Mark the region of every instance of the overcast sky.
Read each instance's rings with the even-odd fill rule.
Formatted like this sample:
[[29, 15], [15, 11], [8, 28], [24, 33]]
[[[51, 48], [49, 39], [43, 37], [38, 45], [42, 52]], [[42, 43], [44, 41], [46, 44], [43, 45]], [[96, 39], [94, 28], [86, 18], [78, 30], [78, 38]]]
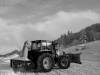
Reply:
[[4, 53], [11, 52], [11, 51], [16, 49], [21, 50], [24, 42], [27, 40], [44, 39], [53, 40], [59, 37], [60, 37], [61, 34], [69, 32], [67, 31], [69, 30], [73, 32], [77, 32], [86, 27], [91, 25], [92, 24], [96, 23], [100, 23], [100, 0], [0, 0], [0, 54]]

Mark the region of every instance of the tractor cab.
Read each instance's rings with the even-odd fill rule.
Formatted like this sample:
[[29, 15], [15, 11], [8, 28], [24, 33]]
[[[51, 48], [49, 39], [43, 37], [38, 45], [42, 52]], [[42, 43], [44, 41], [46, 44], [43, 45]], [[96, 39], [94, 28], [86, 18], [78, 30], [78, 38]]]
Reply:
[[45, 50], [51, 50], [52, 49], [52, 45], [51, 41], [43, 40], [34, 40], [36, 41], [32, 41], [31, 50], [34, 51], [38, 52], [36, 51], [40, 52], [38, 51], [45, 51], [43, 50], [47, 51]]
[[33, 62], [37, 61], [38, 57], [42, 54], [44, 53], [48, 53], [52, 54], [53, 52], [52, 42], [47, 40], [34, 40], [36, 41], [31, 41], [31, 46], [29, 50], [28, 51], [28, 59], [32, 60]]

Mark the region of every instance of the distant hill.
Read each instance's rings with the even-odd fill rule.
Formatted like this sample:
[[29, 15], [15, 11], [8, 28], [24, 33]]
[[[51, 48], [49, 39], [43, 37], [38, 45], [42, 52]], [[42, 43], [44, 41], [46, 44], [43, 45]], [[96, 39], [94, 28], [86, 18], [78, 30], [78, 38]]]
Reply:
[[59, 38], [55, 40], [57, 42], [64, 48], [72, 46], [77, 45], [83, 42], [79, 41], [81, 40], [79, 39], [85, 36], [86, 36], [86, 40], [87, 42], [91, 42], [96, 40], [100, 40], [100, 23], [95, 23], [97, 24], [93, 24], [83, 29], [78, 32], [74, 33], [72, 31], [64, 32], [68, 34], [62, 34]]
[[15, 50], [11, 52], [3, 55], [0, 55], [0, 57], [5, 57], [10, 56], [16, 54], [20, 55], [21, 53], [21, 51]]
[[72, 53], [76, 54], [77, 53], [81, 53], [82, 52], [81, 56], [81, 60], [85, 60], [94, 61], [100, 61], [100, 40], [96, 41], [95, 41], [84, 44], [82, 44], [74, 46], [68, 48], [62, 49], [60, 50], [61, 54], [63, 50], [64, 51], [67, 53], [71, 52]]

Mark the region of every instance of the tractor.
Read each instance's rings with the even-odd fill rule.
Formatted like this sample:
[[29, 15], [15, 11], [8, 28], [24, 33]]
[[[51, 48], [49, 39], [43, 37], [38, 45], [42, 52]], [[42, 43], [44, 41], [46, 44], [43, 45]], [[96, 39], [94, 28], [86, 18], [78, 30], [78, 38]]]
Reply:
[[73, 55], [74, 54], [68, 53], [66, 54], [64, 51], [63, 54], [60, 54], [59, 49], [59, 44], [54, 41], [44, 40], [33, 40], [35, 41], [31, 41], [30, 43], [27, 41], [25, 42], [23, 47], [21, 56], [20, 56], [16, 58], [10, 59], [10, 64], [11, 68], [15, 71], [24, 71], [33, 69], [37, 69], [44, 72], [49, 72], [56, 66], [57, 66], [62, 69], [66, 69], [69, 68], [70, 64], [73, 60], [72, 61]]

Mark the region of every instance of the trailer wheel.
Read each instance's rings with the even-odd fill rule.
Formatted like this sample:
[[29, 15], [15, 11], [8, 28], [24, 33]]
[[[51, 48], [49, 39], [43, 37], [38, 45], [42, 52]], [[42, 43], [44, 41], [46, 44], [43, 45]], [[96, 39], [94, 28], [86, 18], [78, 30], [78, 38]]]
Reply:
[[52, 59], [53, 61], [51, 54], [47, 53], [42, 53], [44, 54], [40, 55], [37, 61], [38, 70], [45, 71], [43, 72], [48, 72], [52, 70], [53, 66], [53, 62]]
[[58, 57], [58, 64], [59, 68], [63, 69], [67, 69], [70, 65], [71, 62], [69, 57], [67, 56], [62, 56], [64, 55]]

